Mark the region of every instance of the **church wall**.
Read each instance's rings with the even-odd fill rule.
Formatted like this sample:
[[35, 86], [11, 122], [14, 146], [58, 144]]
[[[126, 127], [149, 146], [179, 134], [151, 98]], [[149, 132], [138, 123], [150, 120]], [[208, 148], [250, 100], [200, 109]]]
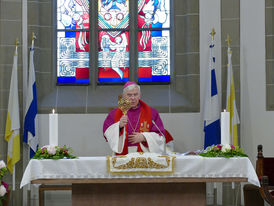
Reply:
[[[227, 72], [227, 62], [228, 64], [227, 51], [228, 45], [226, 41], [228, 35], [230, 36], [231, 42], [232, 57], [233, 73], [235, 90], [236, 106], [239, 115], [240, 113], [240, 0], [221, 0], [221, 40], [222, 54], [221, 73], [222, 71], [221, 77], [221, 81], [222, 89], [221, 87], [222, 101], [222, 112], [226, 108]], [[231, 205], [235, 205], [233, 198], [231, 198], [233, 191], [230, 183], [223, 183], [222, 185], [223, 189], [221, 193], [217, 197], [217, 204]], [[242, 137], [240, 135], [239, 126], [238, 129], [238, 137]], [[240, 200], [240, 193], [238, 193], [237, 199]], [[240, 201], [238, 201], [238, 205], [240, 205]], [[236, 184], [236, 189], [238, 186], [240, 186]]]
[[[252, 0], [222, 0], [222, 17], [217, 17], [205, 12], [206, 18], [199, 25], [200, 29], [199, 50], [197, 54], [197, 42], [192, 42], [196, 46], [183, 50], [175, 47], [175, 68], [181, 68], [176, 77], [178, 81], [176, 86], [182, 94], [187, 97], [187, 101], [195, 105], [185, 110], [190, 113], [182, 113], [174, 109], [175, 113], [160, 113], [167, 128], [175, 138], [176, 143], [175, 150], [179, 152], [199, 149], [203, 146], [202, 127], [202, 114], [204, 75], [203, 70], [208, 66], [208, 34], [212, 26], [209, 19], [212, 18], [213, 24], [217, 24], [216, 28], [221, 36], [216, 36], [221, 46], [217, 54], [222, 61], [218, 63], [223, 72], [218, 74], [220, 78], [218, 85], [222, 92], [222, 101], [225, 97], [226, 77], [225, 72], [226, 50], [224, 41], [227, 31], [232, 37], [233, 65], [236, 90], [237, 106], [240, 110], [241, 124], [241, 144], [255, 165], [257, 144], [264, 144], [264, 155], [273, 157], [274, 133], [274, 113], [266, 111], [267, 100], [269, 96], [273, 98], [272, 90], [266, 89], [272, 87], [271, 72], [271, 66], [266, 67], [265, 56], [265, 44], [272, 42], [265, 40], [265, 18], [264, 1]], [[82, 103], [87, 103], [87, 93], [91, 91], [91, 87], [87, 89], [67, 87], [65, 89], [55, 90], [55, 75], [52, 70], [54, 63], [53, 63], [51, 47], [53, 43], [52, 25], [53, 19], [51, 15], [53, 9], [51, 0], [28, 0], [28, 45], [30, 45], [32, 31], [37, 34], [35, 59], [36, 63], [36, 73], [38, 96], [38, 100], [41, 105], [39, 119], [40, 128], [39, 133], [42, 139], [41, 146], [47, 138], [48, 124], [47, 114], [53, 106], [60, 105], [60, 129], [60, 144], [66, 144], [75, 148], [76, 155], [103, 155], [109, 152], [108, 146], [103, 139], [100, 126], [106, 114], [92, 114], [95, 110], [82, 107]], [[0, 159], [6, 159], [7, 143], [3, 140], [6, 117], [12, 61], [12, 55], [14, 51], [14, 42], [17, 37], [21, 40], [22, 13], [21, 9], [22, 0], [0, 0], [0, 137]], [[192, 0], [174, 0], [175, 9], [174, 14], [179, 25], [193, 25], [193, 35], [197, 35], [195, 31], [195, 26], [192, 22], [196, 22], [197, 4], [191, 5]], [[20, 105], [22, 105], [22, 54], [21, 47], [19, 44], [19, 54], [18, 69]], [[22, 162], [17, 163], [17, 176], [16, 183], [18, 188], [22, 173]], [[105, 96], [97, 100], [92, 99], [88, 101], [95, 101], [98, 108], [105, 107]], [[210, 7], [218, 10], [219, 6], [209, 3], [213, 0], [209, 0], [199, 6], [203, 8]], [[75, 103], [71, 98], [66, 98], [71, 91], [79, 101]], [[180, 6], [180, 2], [187, 2], [191, 12]], [[75, 138], [79, 136], [86, 140], [80, 144], [75, 143]], [[116, 104], [115, 94], [107, 93], [113, 100], [112, 105]], [[72, 113], [76, 113], [79, 119], [71, 118]], [[160, 111], [164, 111], [165, 104], [159, 106]], [[229, 1], [232, 8], [225, 9]], [[240, 10], [236, 9], [239, 1], [241, 6]], [[79, 150], [80, 146], [84, 148], [83, 154]], [[7, 181], [11, 184], [11, 177], [7, 177]], [[266, 4], [270, 4], [271, 0], [267, 0]], [[177, 31], [175, 37], [181, 34]], [[100, 145], [100, 151], [95, 145]], [[221, 20], [221, 27], [217, 22]], [[192, 114], [193, 109], [198, 112]], [[173, 107], [177, 108], [175, 101]], [[193, 70], [188, 69], [193, 65]], [[200, 65], [200, 71], [196, 68]], [[182, 61], [188, 62], [184, 65]], [[152, 101], [147, 97], [148, 102]], [[22, 202], [19, 196], [18, 201]], [[240, 39], [236, 36], [240, 34]], [[188, 39], [185, 43], [192, 40]], [[181, 41], [180, 45], [185, 44]], [[95, 126], [92, 130], [91, 125]], [[241, 21], [238, 16], [239, 12]]]
[[[59, 121], [58, 125], [59, 129], [59, 144], [64, 145], [71, 146], [77, 156], [101, 156], [110, 155], [111, 151], [103, 136], [102, 129], [103, 123], [106, 117], [106, 114], [58, 114]], [[174, 138], [176, 143], [175, 148], [176, 152], [180, 152], [182, 153], [191, 150], [196, 150], [201, 149], [202, 142], [200, 126], [200, 115], [195, 113], [179, 114], [180, 113], [175, 114], [161, 113], [160, 115], [166, 128]], [[39, 125], [39, 136], [41, 141], [41, 145], [45, 145], [48, 144], [48, 114], [40, 114], [38, 119]], [[181, 124], [177, 125], [179, 121]]]
[[[0, 0], [0, 160], [4, 160], [6, 163], [7, 157], [7, 143], [4, 139], [5, 128], [7, 111], [9, 94], [10, 83], [10, 79], [12, 71], [13, 60], [13, 56], [15, 49], [15, 42], [18, 37], [19, 42], [18, 49], [18, 76], [19, 98], [19, 104], [22, 105], [22, 49], [21, 45], [22, 41], [21, 37], [22, 35], [21, 27], [22, 29], [21, 8], [21, 0]], [[16, 186], [18, 189], [23, 172], [22, 169], [22, 161], [19, 161], [16, 165]], [[22, 196], [22, 190], [16, 190], [14, 193], [15, 200], [14, 201], [14, 205], [20, 205]], [[12, 181], [12, 175], [7, 175], [4, 180], [10, 184]], [[23, 110], [20, 107], [20, 116], [22, 117]], [[22, 146], [21, 148], [21, 155], [22, 153]], [[20, 120], [22, 123], [22, 118]]]
[[274, 38], [274, 30], [273, 21], [274, 9], [274, 5], [273, 1], [269, 0], [266, 0], [265, 3], [265, 23], [266, 27], [265, 30], [265, 34], [266, 42], [265, 40], [266, 52], [266, 106], [268, 111], [274, 111], [274, 64], [273, 66], [274, 60], [273, 54], [274, 48], [273, 44]]
[[265, 58], [266, 54], [265, 49], [265, 1], [249, 0], [242, 0], [241, 3], [241, 56], [240, 54], [241, 62], [241, 127], [242, 145], [255, 166], [256, 157], [258, 144], [263, 144], [265, 156], [274, 156], [274, 152], [273, 148], [274, 142], [274, 129], [273, 125], [274, 119], [274, 112], [268, 111], [266, 109], [266, 69]]
[[[174, 51], [175, 49], [174, 66], [175, 90], [179, 93], [189, 101], [192, 106], [188, 110], [187, 112], [200, 112], [199, 104], [200, 100], [199, 95], [200, 77], [199, 64], [200, 60], [199, 49], [200, 44], [199, 35], [199, 1], [185, 0], [174, 0]], [[173, 112], [181, 112], [185, 110], [178, 110], [178, 109]], [[181, 104], [183, 107], [185, 103], [182, 102]], [[173, 102], [172, 106], [177, 104]], [[181, 103], [176, 103], [179, 105]], [[172, 98], [171, 101], [172, 104]]]
[[[55, 17], [47, 14], [54, 13], [55, 9], [54, 1], [44, 0], [45, 1], [28, 0], [28, 5], [29, 9], [28, 20], [29, 43], [33, 30], [37, 35], [35, 55], [35, 65], [40, 65], [36, 69], [38, 104], [38, 112], [46, 115], [53, 107], [56, 108], [58, 113], [84, 113], [88, 114], [93, 113], [105, 113], [117, 105], [117, 97], [121, 90], [121, 86], [104, 86], [99, 86], [93, 83], [88, 86], [56, 86], [56, 76], [54, 55], [56, 51], [52, 48], [56, 46], [53, 27], [55, 23]], [[148, 102], [151, 106], [155, 107], [161, 112], [199, 112], [199, 78], [199, 4], [199, 0], [172, 0], [172, 5], [174, 9], [171, 16], [175, 22], [171, 26], [171, 35], [173, 39], [171, 43], [171, 55], [174, 60], [171, 65], [174, 69], [172, 72], [172, 81], [171, 85], [151, 86], [144, 86], [142, 91], [144, 100]], [[96, 7], [96, 5], [92, 0], [92, 5]], [[40, 18], [44, 15], [49, 18]], [[94, 61], [94, 54], [91, 59]], [[96, 72], [91, 72], [93, 76]], [[93, 30], [90, 34], [94, 34]]]
[[227, 55], [227, 44], [226, 40], [228, 35], [230, 36], [231, 42], [232, 57], [233, 71], [235, 87], [235, 92], [236, 104], [238, 112], [240, 112], [240, 0], [221, 0], [221, 34], [222, 56], [222, 64], [221, 69], [222, 73], [221, 77], [222, 81], [222, 109], [226, 108], [226, 100], [227, 78], [227, 64], [228, 60]]
[[[20, 13], [21, 7], [21, 1], [15, 1], [11, 2], [7, 1], [0, 1], [0, 79], [1, 77], [0, 86], [0, 110], [1, 114], [0, 119], [1, 120], [0, 131], [1, 137], [4, 137], [6, 114], [8, 103], [9, 92], [10, 82], [10, 78], [12, 71], [13, 60], [13, 56], [15, 49], [15, 42], [17, 38], [20, 42], [21, 32], [21, 11]], [[21, 85], [22, 83], [22, 61], [20, 44], [19, 43], [18, 52], [18, 80], [19, 80], [18, 84]], [[5, 159], [6, 157], [6, 146], [7, 146], [6, 142], [2, 142], [3, 138], [1, 138], [0, 141], [1, 144], [0, 149], [2, 158]], [[21, 100], [22, 98], [22, 91], [19, 85], [19, 94]]]

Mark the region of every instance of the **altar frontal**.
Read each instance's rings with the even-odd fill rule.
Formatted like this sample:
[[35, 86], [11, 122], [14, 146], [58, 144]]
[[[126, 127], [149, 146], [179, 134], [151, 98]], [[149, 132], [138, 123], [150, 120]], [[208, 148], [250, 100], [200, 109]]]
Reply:
[[136, 153], [131, 153], [127, 155], [123, 156], [108, 156], [107, 159], [108, 172], [112, 175], [164, 175], [173, 174], [175, 166], [175, 156], [159, 155], [161, 154], [151, 153], [145, 153], [140, 152]]

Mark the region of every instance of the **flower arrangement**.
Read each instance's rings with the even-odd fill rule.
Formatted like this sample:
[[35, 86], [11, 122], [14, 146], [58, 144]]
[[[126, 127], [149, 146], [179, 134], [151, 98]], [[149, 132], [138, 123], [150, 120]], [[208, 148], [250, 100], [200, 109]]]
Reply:
[[73, 159], [77, 157], [73, 155], [72, 154], [72, 149], [65, 146], [61, 147], [52, 145], [47, 145], [38, 149], [34, 156], [33, 155], [33, 159], [65, 159], [63, 158], [69, 159]]
[[249, 155], [244, 154], [243, 149], [237, 146], [227, 144], [223, 145], [221, 144], [217, 144], [219, 145], [214, 145], [207, 147], [204, 151], [199, 154], [200, 156], [209, 157], [225, 157], [227, 158], [239, 156], [240, 157], [246, 157]]
[[2, 159], [0, 162], [0, 206], [2, 206], [4, 202], [5, 201], [6, 201], [8, 193], [9, 193], [9, 188], [8, 184], [3, 181], [2, 180], [3, 176], [7, 173], [7, 168], [5, 163]]

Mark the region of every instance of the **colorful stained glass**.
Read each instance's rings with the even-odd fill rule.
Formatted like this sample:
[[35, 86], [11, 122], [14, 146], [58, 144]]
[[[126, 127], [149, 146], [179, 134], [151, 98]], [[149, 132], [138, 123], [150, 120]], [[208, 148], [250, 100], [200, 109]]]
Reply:
[[112, 34], [112, 32], [101, 31], [99, 34], [99, 55], [98, 64], [99, 68], [98, 79], [99, 83], [120, 82], [125, 82], [129, 80], [129, 46], [128, 48], [129, 42], [129, 31], [120, 31], [116, 36]]
[[89, 27], [89, 0], [57, 0], [57, 28], [58, 30], [63, 29], [88, 29]]
[[129, 27], [129, 0], [98, 0], [98, 20], [99, 28], [102, 29], [115, 29], [119, 28], [119, 29], [123, 28], [124, 29]]
[[80, 31], [78, 32], [67, 31], [68, 32], [61, 31], [57, 33], [57, 83], [89, 83], [89, 32]]
[[140, 29], [153, 28], [169, 28], [170, 26], [170, 0], [138, 0], [138, 26]]
[[[89, 83], [90, 79], [89, 58], [90, 53], [89, 36], [89, 0], [57, 0], [57, 75], [58, 83]], [[138, 82], [170, 82], [170, 35], [169, 31], [170, 23], [170, 0], [138, 0], [138, 61]], [[129, 17], [129, 0], [97, 0], [98, 4], [98, 26], [99, 30], [98, 37], [99, 48], [98, 55], [98, 82], [102, 84], [107, 83], [119, 83], [129, 81]]]
[[170, 36], [168, 30], [154, 31], [150, 31], [144, 30], [146, 31], [139, 31], [138, 56], [138, 82], [166, 82], [166, 83], [170, 82]]

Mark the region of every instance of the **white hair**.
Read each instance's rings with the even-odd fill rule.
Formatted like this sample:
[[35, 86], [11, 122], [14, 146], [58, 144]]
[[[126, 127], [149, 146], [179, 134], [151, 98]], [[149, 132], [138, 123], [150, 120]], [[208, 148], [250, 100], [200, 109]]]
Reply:
[[133, 84], [131, 85], [130, 85], [123, 89], [123, 94], [125, 94], [127, 92], [136, 88], [138, 89], [141, 94], [141, 90], [139, 85]]

